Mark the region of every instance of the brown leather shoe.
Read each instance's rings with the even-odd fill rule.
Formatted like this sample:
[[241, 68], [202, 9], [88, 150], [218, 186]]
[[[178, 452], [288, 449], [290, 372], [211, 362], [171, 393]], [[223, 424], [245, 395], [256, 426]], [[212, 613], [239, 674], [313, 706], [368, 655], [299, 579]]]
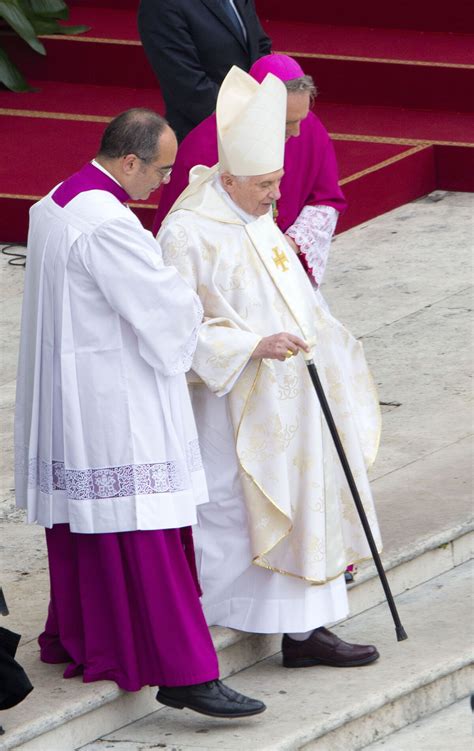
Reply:
[[290, 668], [310, 667], [316, 665], [325, 665], [337, 667], [349, 667], [365, 665], [378, 659], [379, 654], [375, 646], [354, 644], [347, 643], [325, 628], [323, 627], [314, 630], [310, 637], [303, 641], [294, 640], [285, 634], [282, 641], [283, 666]]

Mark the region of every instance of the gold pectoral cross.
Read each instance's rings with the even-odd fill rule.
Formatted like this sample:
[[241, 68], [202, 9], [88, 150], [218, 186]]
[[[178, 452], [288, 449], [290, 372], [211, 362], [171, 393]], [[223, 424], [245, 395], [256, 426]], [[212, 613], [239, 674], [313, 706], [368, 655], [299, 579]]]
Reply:
[[284, 251], [279, 251], [278, 247], [274, 247], [272, 250], [274, 255], [272, 259], [278, 269], [279, 268], [284, 272], [288, 271], [288, 266], [286, 266], [288, 259]]

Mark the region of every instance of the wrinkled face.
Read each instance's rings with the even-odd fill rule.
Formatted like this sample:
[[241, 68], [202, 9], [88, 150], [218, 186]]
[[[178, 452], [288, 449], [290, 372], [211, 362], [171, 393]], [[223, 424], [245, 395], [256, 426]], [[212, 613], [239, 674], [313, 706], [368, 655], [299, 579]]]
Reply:
[[171, 171], [176, 157], [177, 147], [177, 140], [171, 128], [167, 128], [160, 137], [157, 146], [157, 156], [150, 162], [145, 162], [133, 153], [123, 157], [122, 168], [124, 173], [123, 186], [133, 200], [144, 200], [163, 183], [169, 183]]
[[287, 103], [287, 114], [286, 121], [285, 140], [287, 140], [291, 137], [297, 137], [300, 133], [300, 124], [308, 115], [310, 108], [310, 96], [309, 92], [294, 92], [288, 94]]
[[257, 217], [262, 216], [268, 212], [273, 203], [279, 200], [281, 194], [279, 188], [284, 172], [283, 168], [274, 172], [262, 175], [243, 178], [239, 178], [228, 173], [224, 173], [220, 176], [223, 187], [238, 206], [249, 214]]

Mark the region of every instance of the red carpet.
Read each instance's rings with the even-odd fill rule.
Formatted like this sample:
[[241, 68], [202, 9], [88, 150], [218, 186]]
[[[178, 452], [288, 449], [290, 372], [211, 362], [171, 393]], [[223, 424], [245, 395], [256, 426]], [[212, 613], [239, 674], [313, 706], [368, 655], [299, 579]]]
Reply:
[[[474, 6], [471, 0], [458, 0], [454, 3], [435, 3], [431, 0], [400, 0], [396, 3], [383, 3], [378, 0], [359, 0], [353, 3], [346, 0], [332, 0], [328, 3], [320, 3], [316, 6], [314, 0], [292, 0], [290, 4], [277, 0], [255, 0], [261, 19], [287, 20], [290, 15], [293, 20], [312, 22], [337, 25], [342, 24], [355, 27], [361, 26], [389, 28], [412, 29], [424, 31], [459, 32], [474, 32]], [[99, 4], [109, 5], [108, 0]], [[89, 0], [82, 0], [85, 5]]]
[[418, 62], [449, 65], [472, 65], [474, 61], [474, 54], [471, 35], [407, 30], [323, 25], [293, 21], [269, 21], [264, 24], [277, 49], [289, 49], [304, 55], [309, 53], [313, 56], [326, 55], [363, 58], [365, 60], [381, 59], [393, 62]]
[[[292, 12], [291, 21], [288, 16], [282, 20], [262, 19], [266, 30], [270, 33], [275, 49], [288, 49], [301, 53], [357, 56], [370, 59], [378, 58], [407, 61], [418, 61], [456, 65], [474, 64], [474, 52], [470, 35], [463, 33], [450, 33], [418, 31], [405, 29], [377, 28], [357, 26], [333, 25], [322, 24], [313, 20], [309, 23], [296, 20]], [[139, 45], [139, 37], [136, 25], [136, 10], [132, 7], [128, 9], [93, 7], [76, 7], [71, 3], [70, 23], [85, 24], [93, 27], [75, 40], [86, 38], [108, 40], [118, 40]]]
[[119, 112], [129, 108], [138, 106], [149, 107], [160, 112], [164, 112], [164, 106], [160, 90], [155, 85], [151, 88], [134, 88], [123, 86], [103, 86], [80, 83], [67, 83], [62, 81], [40, 80], [31, 77], [30, 84], [35, 87], [36, 91], [20, 95], [7, 91], [0, 93], [0, 115], [8, 111], [25, 111], [32, 110], [36, 113], [66, 113], [71, 117], [83, 115], [93, 119], [99, 117], [106, 121]]
[[434, 143], [472, 143], [474, 130], [474, 113], [375, 106], [353, 105], [328, 102], [323, 102], [318, 98], [315, 111], [325, 124], [330, 133], [337, 138], [341, 134], [349, 134], [357, 137], [361, 136], [375, 140], [384, 138], [405, 140], [412, 144], [419, 141]]
[[[357, 224], [367, 221], [377, 215], [382, 214], [432, 191], [437, 187], [435, 165], [433, 157], [433, 146], [405, 149], [399, 160], [390, 162], [383, 167], [360, 175], [355, 179], [341, 180], [350, 208], [342, 217], [338, 223], [338, 232], [342, 232]], [[354, 206], [357, 206], [357, 218], [354, 222]]]
[[[474, 46], [471, 34], [461, 34], [339, 26], [327, 26], [295, 22], [270, 21], [264, 25], [274, 42], [274, 49], [300, 56], [303, 67], [317, 80], [322, 101], [330, 101], [440, 109], [473, 110], [474, 100], [467, 93], [474, 90]], [[49, 37], [47, 43], [48, 55], [42, 59], [21, 42], [6, 39], [7, 50], [20, 61], [26, 74], [30, 77], [106, 86], [155, 87], [155, 79], [141, 49], [137, 31], [135, 10], [111, 10], [107, 8], [72, 7], [71, 20], [77, 23], [85, 23], [93, 27], [86, 34], [76, 37]]]
[[[371, 0], [361, 0], [356, 5], [339, 0], [322, 9], [311, 0], [292, 0], [291, 5], [273, 0], [257, 0], [258, 12], [277, 49], [297, 56], [306, 72], [313, 75], [320, 91], [315, 109], [334, 139], [341, 177], [350, 205], [338, 228], [339, 232], [437, 188], [474, 191], [474, 95], [474, 5], [463, 0], [441, 10], [424, 0], [400, 0], [395, 9]], [[46, 37], [47, 57], [40, 57], [12, 37], [2, 36], [2, 41], [36, 86], [35, 93], [20, 95], [0, 90], [0, 137], [7, 150], [0, 171], [0, 240], [25, 240], [29, 205], [95, 153], [105, 121], [130, 106], [148, 106], [163, 112], [163, 101], [140, 44], [136, 26], [137, 0], [74, 0], [70, 22], [91, 25], [91, 31], [80, 37]], [[136, 209], [143, 222], [150, 227], [158, 194]]]
[[[3, 159], [0, 165], [0, 184], [4, 185], [8, 179], [10, 193], [15, 195], [27, 193], [34, 196], [42, 196], [57, 183], [79, 168], [97, 151], [103, 129], [103, 123], [80, 120], [55, 120], [55, 129], [51, 129], [51, 119], [19, 116], [0, 117], [0, 141], [7, 144], [10, 151], [16, 153], [15, 170], [11, 175], [11, 166]], [[358, 172], [370, 169], [389, 159], [396, 158], [412, 150], [411, 147], [388, 144], [342, 141], [336, 141], [335, 145], [341, 179], [346, 179]]]

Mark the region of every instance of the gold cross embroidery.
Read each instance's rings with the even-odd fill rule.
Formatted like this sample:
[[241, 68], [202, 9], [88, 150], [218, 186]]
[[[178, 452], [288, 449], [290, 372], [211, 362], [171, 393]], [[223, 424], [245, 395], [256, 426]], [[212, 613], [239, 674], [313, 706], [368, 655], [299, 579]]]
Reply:
[[285, 272], [288, 271], [288, 267], [284, 264], [288, 264], [288, 259], [286, 255], [283, 251], [279, 251], [278, 247], [274, 247], [272, 250], [274, 255], [272, 259], [274, 262], [277, 268], [281, 268], [281, 270]]

